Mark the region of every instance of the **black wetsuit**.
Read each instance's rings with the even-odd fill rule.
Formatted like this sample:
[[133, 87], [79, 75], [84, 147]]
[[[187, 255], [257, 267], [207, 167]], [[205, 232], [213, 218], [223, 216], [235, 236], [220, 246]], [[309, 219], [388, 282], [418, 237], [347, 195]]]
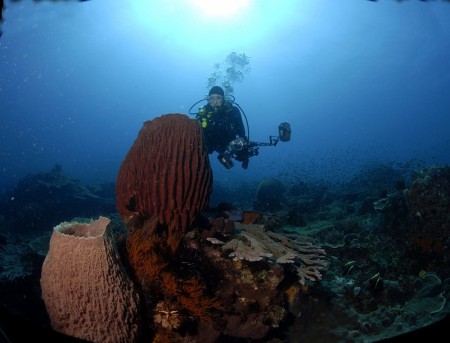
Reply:
[[209, 103], [200, 109], [197, 118], [202, 126], [206, 145], [209, 155], [215, 151], [222, 153], [226, 150], [230, 142], [239, 137], [246, 138], [244, 125], [242, 119], [240, 110], [235, 106], [227, 102], [226, 102], [220, 107], [213, 108]]

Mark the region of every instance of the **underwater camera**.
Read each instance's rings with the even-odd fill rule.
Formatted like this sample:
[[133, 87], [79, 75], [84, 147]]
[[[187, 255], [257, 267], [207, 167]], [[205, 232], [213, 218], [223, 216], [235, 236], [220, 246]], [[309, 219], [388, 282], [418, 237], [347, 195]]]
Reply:
[[232, 168], [234, 164], [232, 160], [233, 158], [241, 162], [244, 169], [247, 169], [248, 165], [248, 159], [259, 154], [259, 146], [276, 146], [279, 141], [286, 142], [290, 141], [292, 131], [290, 124], [286, 122], [282, 122], [278, 127], [279, 136], [269, 136], [269, 142], [258, 142], [248, 141], [243, 138], [238, 138], [230, 142], [225, 152], [218, 155], [218, 159], [223, 166], [228, 169]]

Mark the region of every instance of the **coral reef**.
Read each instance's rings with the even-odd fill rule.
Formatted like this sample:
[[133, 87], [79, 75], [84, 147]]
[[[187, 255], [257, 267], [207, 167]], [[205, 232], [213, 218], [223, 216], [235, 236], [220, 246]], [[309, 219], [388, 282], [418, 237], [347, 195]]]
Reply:
[[450, 268], [447, 263], [441, 263], [450, 260], [450, 166], [430, 166], [414, 173], [409, 187], [403, 191], [389, 194], [375, 202], [374, 206], [383, 214], [385, 230], [392, 239], [399, 243], [399, 251], [408, 263], [408, 272], [417, 273], [422, 269], [431, 272], [437, 272], [441, 275], [450, 275]]
[[160, 339], [165, 336], [167, 341], [176, 341], [182, 335], [189, 335], [185, 328], [196, 327], [201, 322], [205, 323], [212, 322], [214, 317], [223, 310], [221, 302], [211, 295], [211, 289], [207, 289], [204, 272], [208, 267], [209, 263], [198, 249], [198, 242], [190, 238], [192, 234], [182, 234], [181, 231], [173, 232], [165, 229], [154, 219], [145, 222], [143, 226], [130, 232], [126, 241], [127, 257], [131, 268], [138, 281], [146, 306], [145, 312], [149, 315], [144, 319], [147, 329]]
[[14, 239], [11, 235], [0, 235], [0, 280], [5, 279], [12, 281], [18, 278], [24, 278], [32, 274], [32, 264], [27, 257], [31, 255], [31, 249], [26, 241]]
[[235, 223], [235, 230], [231, 233], [225, 231], [225, 225], [221, 230], [214, 219], [210, 230], [202, 230], [201, 242], [206, 241], [211, 245], [200, 244], [200, 249], [213, 266], [215, 280], [219, 283], [220, 287], [215, 289], [218, 298], [222, 300], [223, 305], [226, 310], [222, 312], [222, 321], [224, 328], [221, 333], [221, 337], [229, 337], [254, 340], [263, 339], [271, 335], [288, 321], [290, 316], [296, 317], [299, 313], [298, 309], [293, 305], [298, 301], [299, 296], [320, 281], [328, 265], [325, 251], [315, 246], [311, 238], [293, 233], [289, 236], [265, 230], [263, 225]]
[[54, 228], [51, 238], [49, 251], [42, 266], [41, 281], [42, 295], [52, 326], [55, 331], [93, 342], [118, 342], [129, 343], [138, 341], [140, 330], [139, 298], [137, 290], [125, 271], [116, 244], [108, 229], [109, 219], [101, 216], [99, 219], [86, 224], [74, 222], [64, 222]]
[[43, 232], [63, 221], [71, 220], [74, 216], [96, 217], [102, 214], [115, 212], [114, 193], [114, 184], [106, 184], [94, 188], [83, 185], [80, 181], [72, 178], [64, 172], [61, 165], [56, 165], [48, 172], [42, 172], [25, 176], [14, 188], [6, 193], [0, 200], [0, 213], [4, 215], [4, 225], [9, 231], [17, 233]]
[[[135, 282], [134, 290], [141, 300], [139, 323], [142, 341], [155, 342], [288, 342], [292, 341], [371, 342], [393, 337], [437, 322], [450, 314], [449, 291], [450, 273], [448, 265], [448, 167], [434, 166], [417, 171], [410, 180], [403, 182], [396, 171], [391, 171], [389, 180], [382, 180], [380, 173], [391, 170], [382, 166], [366, 170], [352, 182], [336, 185], [301, 181], [290, 185], [282, 209], [274, 213], [262, 213], [252, 210], [245, 210], [236, 202], [219, 204], [216, 209], [210, 208], [184, 229], [169, 229], [170, 224], [162, 224], [157, 216], [128, 222], [128, 231], [118, 216], [115, 226], [108, 225], [109, 234], [114, 232], [122, 263]], [[28, 246], [22, 238], [0, 235], [0, 258], [6, 262], [0, 282], [2, 303], [19, 305], [19, 310], [31, 316], [27, 308], [33, 303], [33, 315], [39, 314], [42, 300], [33, 294], [37, 268], [35, 262], [46, 249], [46, 236], [32, 237]], [[54, 283], [60, 293], [75, 294], [83, 289], [62, 283]], [[76, 257], [86, 271], [96, 264], [86, 251], [88, 260]], [[28, 271], [21, 276], [7, 278], [9, 268]], [[76, 253], [68, 249], [61, 263]], [[254, 194], [255, 187], [249, 186], [245, 194]], [[16, 257], [5, 256], [10, 252]]]
[[246, 225], [235, 222], [233, 231], [226, 230], [225, 219], [218, 223], [218, 218], [211, 221], [211, 226], [195, 229], [174, 239], [170, 239], [170, 231], [164, 230], [156, 220], [145, 222], [144, 226], [130, 232], [126, 242], [128, 259], [144, 296], [148, 317], [144, 319], [148, 331], [152, 332], [154, 341], [181, 342], [216, 342], [217, 337], [239, 339], [262, 339], [271, 334], [286, 322], [290, 316], [295, 316], [299, 313], [288, 309], [296, 302], [299, 295], [322, 278], [322, 273], [326, 268], [325, 251], [315, 246], [310, 238], [293, 234], [289, 236], [267, 231], [260, 225]]
[[429, 247], [422, 250], [427, 251], [435, 251], [440, 253], [449, 245], [450, 231], [450, 167], [445, 167], [433, 166], [420, 170], [413, 175], [412, 183], [405, 194], [408, 211], [408, 222], [406, 234], [412, 239], [416, 239], [416, 244], [421, 245], [418, 239], [422, 239], [429, 242]]
[[204, 148], [201, 129], [197, 122], [182, 114], [167, 114], [145, 122], [143, 126], [121, 165], [117, 176], [116, 187], [116, 203], [118, 212], [126, 223], [131, 223], [128, 227], [135, 227], [138, 223], [156, 217], [158, 222], [163, 225], [168, 225], [170, 230], [187, 230], [199, 214], [205, 210], [211, 194], [212, 184], [212, 173], [207, 152]]

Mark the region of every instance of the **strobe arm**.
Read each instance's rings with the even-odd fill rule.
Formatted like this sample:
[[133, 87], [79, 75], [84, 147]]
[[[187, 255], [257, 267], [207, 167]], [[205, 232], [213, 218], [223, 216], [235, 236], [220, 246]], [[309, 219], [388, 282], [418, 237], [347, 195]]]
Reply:
[[269, 136], [269, 142], [249, 142], [250, 144], [254, 144], [256, 146], [276, 146], [279, 141], [280, 140], [278, 136]]
[[285, 122], [284, 122], [280, 124], [278, 128], [279, 134], [278, 136], [269, 136], [269, 141], [268, 143], [264, 142], [248, 142], [248, 146], [250, 147], [269, 146], [276, 146], [279, 141], [281, 141], [286, 142], [290, 140], [291, 132], [291, 128], [289, 123]]

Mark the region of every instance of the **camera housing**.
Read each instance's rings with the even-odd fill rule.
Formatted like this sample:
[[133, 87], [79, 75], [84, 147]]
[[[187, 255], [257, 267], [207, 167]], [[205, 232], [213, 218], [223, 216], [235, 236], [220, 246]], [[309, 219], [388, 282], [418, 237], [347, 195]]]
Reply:
[[249, 141], [242, 137], [237, 138], [231, 141], [228, 146], [226, 151], [217, 155], [220, 162], [225, 168], [230, 169], [234, 166], [233, 159], [242, 162], [242, 168], [247, 169], [250, 157], [255, 156], [259, 154], [259, 147], [264, 146], [276, 146], [279, 141], [286, 142], [290, 141], [292, 131], [289, 123], [283, 121], [278, 127], [279, 136], [269, 136], [269, 143], [261, 142], [257, 142]]

